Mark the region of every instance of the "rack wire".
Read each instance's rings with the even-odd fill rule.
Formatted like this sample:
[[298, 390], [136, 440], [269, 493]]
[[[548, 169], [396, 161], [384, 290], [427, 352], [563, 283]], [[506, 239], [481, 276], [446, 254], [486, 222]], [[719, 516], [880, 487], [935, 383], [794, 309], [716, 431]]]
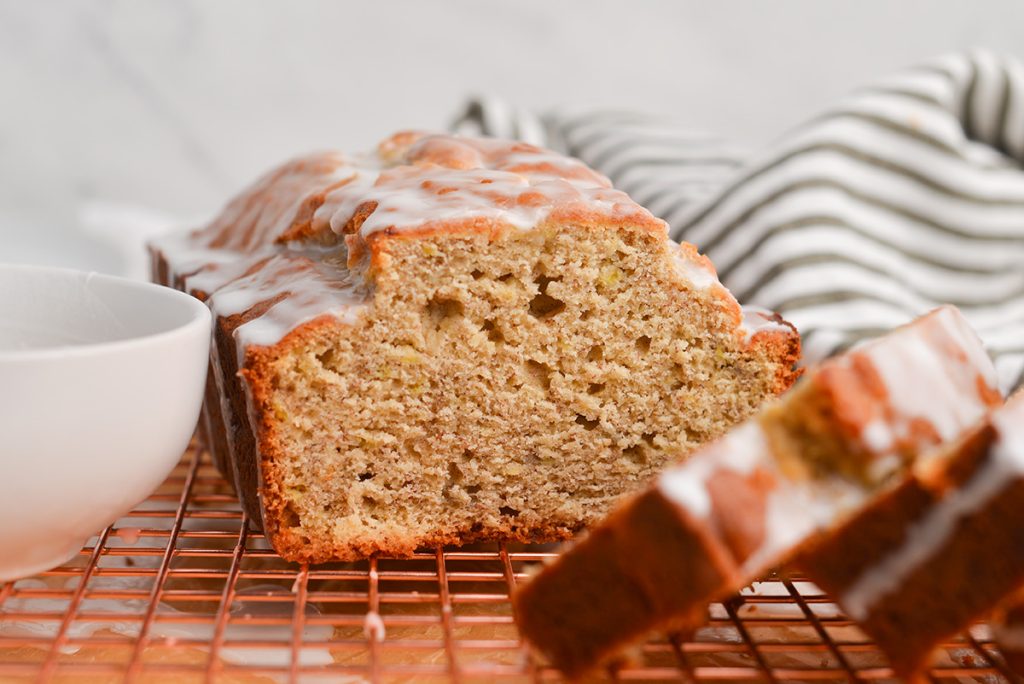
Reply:
[[[238, 502], [201, 447], [194, 443], [162, 487], [134, 511], [91, 539], [72, 562], [34, 577], [0, 585], [0, 682], [226, 682], [557, 681], [559, 674], [528, 651], [515, 629], [508, 597], [535, 565], [555, 555], [558, 547], [497, 544], [423, 551], [408, 559], [381, 559], [307, 567], [283, 562], [258, 534], [251, 533]], [[629, 663], [603, 673], [609, 680], [654, 681], [868, 682], [894, 680], [883, 655], [819, 589], [801, 578], [772, 576], [745, 590], [733, 600], [711, 606], [709, 623], [693, 635], [655, 635], [632, 655]], [[984, 623], [939, 648], [928, 677], [933, 681], [1013, 681]]]

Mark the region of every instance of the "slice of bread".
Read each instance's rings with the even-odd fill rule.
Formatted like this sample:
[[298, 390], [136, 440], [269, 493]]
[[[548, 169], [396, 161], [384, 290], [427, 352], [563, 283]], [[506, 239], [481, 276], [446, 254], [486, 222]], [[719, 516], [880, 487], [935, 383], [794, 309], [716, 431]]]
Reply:
[[1017, 394], [960, 439], [919, 456], [906, 478], [828, 534], [803, 549], [796, 562], [809, 578], [834, 597], [837, 603], [883, 649], [897, 674], [908, 679], [920, 673], [934, 648], [992, 610], [1005, 597], [1024, 584], [1024, 394]]
[[994, 369], [979, 340], [955, 308], [945, 307], [811, 370], [792, 391], [719, 440], [695, 452], [685, 463], [666, 470], [648, 490], [624, 502], [602, 523], [520, 589], [514, 597], [515, 618], [525, 639], [567, 674], [575, 678], [613, 657], [654, 628], [694, 628], [706, 619], [708, 602], [727, 598], [776, 567], [789, 563], [801, 548], [831, 531], [901, 480], [917, 454], [963, 432], [1000, 401]]
[[275, 548], [287, 559], [310, 562], [412, 553], [417, 547], [485, 539], [546, 540], [565, 539], [606, 512], [615, 499], [747, 416], [794, 381], [800, 340], [793, 327], [765, 311], [743, 311], [694, 247], [670, 242], [665, 225], [579, 162], [520, 143], [400, 133], [368, 156], [317, 155], [285, 165], [244, 192], [207, 229], [161, 241], [153, 249], [157, 277], [207, 300], [217, 319], [206, 420], [217, 460], [231, 475], [250, 517], [261, 522]]

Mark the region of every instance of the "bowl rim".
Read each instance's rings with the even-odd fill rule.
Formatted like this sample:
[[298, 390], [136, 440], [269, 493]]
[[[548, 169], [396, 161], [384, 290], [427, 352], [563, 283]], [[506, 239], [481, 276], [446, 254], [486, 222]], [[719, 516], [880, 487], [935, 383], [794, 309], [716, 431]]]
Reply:
[[0, 349], [0, 363], [37, 360], [53, 360], [59, 358], [84, 358], [126, 351], [164, 343], [171, 343], [180, 338], [186, 338], [198, 333], [197, 329], [204, 329], [210, 334], [212, 323], [211, 313], [207, 305], [200, 300], [188, 294], [163, 285], [99, 272], [71, 268], [0, 262], [0, 272], [20, 271], [76, 277], [84, 277], [89, 280], [102, 280], [117, 287], [146, 292], [143, 296], [154, 298], [163, 297], [177, 300], [185, 305], [191, 314], [185, 322], [158, 332], [135, 336], [125, 339], [69, 345], [60, 345], [14, 350]]

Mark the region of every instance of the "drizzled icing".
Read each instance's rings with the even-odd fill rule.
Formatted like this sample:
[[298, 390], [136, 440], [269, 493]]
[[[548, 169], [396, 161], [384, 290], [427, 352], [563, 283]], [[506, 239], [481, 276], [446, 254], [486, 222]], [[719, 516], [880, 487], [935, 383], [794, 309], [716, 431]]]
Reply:
[[770, 310], [754, 306], [746, 305], [742, 307], [742, 321], [741, 326], [744, 333], [744, 342], [749, 345], [755, 336], [764, 332], [780, 332], [787, 335], [792, 332], [791, 327], [783, 322], [779, 316]]
[[702, 290], [707, 289], [715, 285], [722, 287], [710, 260], [697, 254], [695, 249], [688, 245], [673, 246], [670, 249], [672, 261], [677, 273], [681, 275], [697, 289]]
[[150, 244], [160, 252], [166, 262], [173, 277], [183, 278], [199, 271], [207, 271], [214, 267], [233, 264], [239, 260], [240, 253], [236, 250], [212, 248], [199, 242], [189, 233], [175, 232], [155, 238]]
[[609, 180], [576, 160], [523, 143], [440, 135], [408, 136], [415, 140], [399, 153], [400, 145], [386, 146], [386, 152], [360, 159], [354, 166], [354, 179], [328, 192], [313, 218], [313, 226], [329, 225], [333, 233], [344, 233], [361, 207], [372, 208], [359, 225], [359, 236], [366, 238], [379, 231], [399, 232], [418, 229], [429, 225], [483, 219], [523, 229], [531, 228], [555, 213], [594, 214], [615, 219], [632, 218], [647, 223], [660, 222], [622, 192], [611, 188]]
[[1013, 482], [1024, 476], [1024, 395], [1020, 395], [992, 414], [991, 423], [996, 432], [996, 438], [989, 450], [987, 461], [963, 486], [953, 489], [908, 528], [905, 537], [907, 541], [857, 578], [839, 598], [839, 602], [853, 619], [862, 620], [868, 617], [873, 606], [885, 596], [897, 590], [905, 582], [912, 572], [937, 554], [951, 536], [962, 519], [976, 512]]
[[246, 252], [251, 252], [273, 243], [298, 221], [303, 219], [303, 208], [340, 183], [352, 182], [357, 176], [372, 183], [377, 173], [369, 168], [362, 168], [361, 159], [347, 156], [337, 152], [323, 152], [308, 155], [288, 162], [266, 174], [231, 201], [214, 221], [203, 230], [192, 235], [197, 246]]
[[362, 280], [347, 269], [339, 268], [304, 254], [286, 252], [269, 257], [261, 264], [253, 264], [253, 272], [234, 279], [214, 292], [208, 302], [214, 314], [221, 317], [244, 313], [262, 302], [275, 301], [266, 311], [237, 327], [234, 333], [241, 367], [246, 347], [250, 345], [267, 346], [275, 344], [296, 327], [321, 316], [329, 315], [345, 323], [354, 324], [367, 305], [369, 292]]
[[783, 473], [762, 427], [753, 419], [735, 429], [719, 440], [695, 453], [683, 464], [665, 471], [658, 480], [658, 489], [667, 499], [684, 508], [694, 517], [709, 519], [712, 515], [712, 502], [707, 483], [721, 472], [730, 471], [743, 475], [750, 475], [756, 471], [762, 473], [760, 484], [766, 496], [764, 535], [759, 544], [742, 563], [741, 570], [750, 576], [759, 574], [795, 545], [817, 530], [827, 528], [844, 511], [851, 509], [866, 498], [867, 491], [854, 484], [837, 478], [824, 478], [820, 480], [792, 480]]
[[712, 506], [707, 484], [714, 475], [724, 469], [746, 475], [761, 467], [774, 469], [774, 464], [764, 432], [756, 422], [750, 421], [731, 431], [717, 441], [693, 454], [684, 464], [667, 470], [659, 477], [657, 486], [665, 497], [688, 510], [695, 517], [706, 518], [710, 515]]
[[742, 564], [743, 571], [750, 576], [760, 575], [767, 568], [777, 563], [788, 552], [816, 532], [830, 528], [841, 516], [864, 502], [868, 496], [868, 491], [853, 482], [837, 477], [824, 477], [819, 479], [796, 481], [780, 476], [771, 490], [767, 492], [765, 514], [764, 537], [760, 545]]
[[[662, 495], [695, 517], [711, 521], [715, 512], [708, 485], [718, 474], [729, 471], [745, 475], [759, 472], [759, 487], [765, 496], [763, 536], [756, 548], [738, 564], [746, 577], [753, 577], [784, 558], [792, 549], [816, 532], [829, 529], [866, 502], [877, 490], [841, 476], [806, 477], [790, 475], [757, 422], [749, 421], [716, 442], [695, 452], [686, 463], [663, 472], [656, 484]], [[879, 420], [884, 430], [909, 440], [912, 420], [947, 421], [933, 427], [944, 439], [958, 434], [983, 415], [992, 400], [979, 385], [979, 377], [992, 388], [996, 380], [991, 363], [978, 340], [954, 307], [939, 310], [829, 363], [850, 366], [855, 354], [869, 360], [886, 385], [888, 412]], [[886, 588], [896, 572], [906, 572], [918, 556], [942, 540], [950, 528], [949, 516], [970, 510], [1007, 483], [1007, 472], [1024, 474], [1024, 394], [1015, 413], [997, 419], [1000, 432], [999, 456], [976, 488], [967, 488], [945, 518], [928, 524], [915, 547], [881, 571], [873, 573], [850, 598], [855, 608]], [[774, 322], [766, 313], [750, 311], [751, 327]], [[910, 394], [902, 385], [924, 384], [930, 394]], [[879, 441], [868, 428], [860, 435], [863, 441]], [[931, 442], [917, 443], [917, 447], [929, 447]], [[890, 449], [887, 436], [883, 446]]]
[[[250, 254], [240, 254], [236, 252], [231, 252], [234, 256], [233, 260], [211, 261], [197, 270], [191, 270], [181, 277], [184, 287], [191, 292], [213, 293], [234, 280], [243, 276], [270, 258], [283, 253], [280, 249], [273, 247], [265, 247]], [[224, 250], [208, 250], [215, 254]]]
[[379, 613], [372, 610], [367, 612], [364, 618], [363, 629], [363, 633], [368, 641], [384, 641], [386, 637], [386, 627]]
[[888, 335], [884, 341], [867, 342], [832, 363], [849, 366], [859, 358], [868, 362], [875, 370], [885, 389], [884, 412], [862, 426], [860, 438], [868, 449], [878, 454], [889, 454], [901, 443], [909, 443], [915, 440], [914, 424], [924, 421], [934, 430], [940, 440], [949, 440], [982, 416], [990, 401], [985, 392], [996, 396], [996, 371], [980, 340], [957, 309], [947, 305]]

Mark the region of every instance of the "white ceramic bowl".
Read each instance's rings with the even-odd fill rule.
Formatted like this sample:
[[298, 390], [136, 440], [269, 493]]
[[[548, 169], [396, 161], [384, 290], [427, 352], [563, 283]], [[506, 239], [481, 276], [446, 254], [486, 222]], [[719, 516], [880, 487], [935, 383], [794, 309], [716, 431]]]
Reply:
[[146, 498], [163, 481], [181, 457], [195, 427], [203, 395], [211, 326], [208, 307], [190, 296], [165, 287], [103, 275], [43, 267], [0, 265], [0, 581], [25, 576], [56, 566], [78, 553], [84, 541]]

